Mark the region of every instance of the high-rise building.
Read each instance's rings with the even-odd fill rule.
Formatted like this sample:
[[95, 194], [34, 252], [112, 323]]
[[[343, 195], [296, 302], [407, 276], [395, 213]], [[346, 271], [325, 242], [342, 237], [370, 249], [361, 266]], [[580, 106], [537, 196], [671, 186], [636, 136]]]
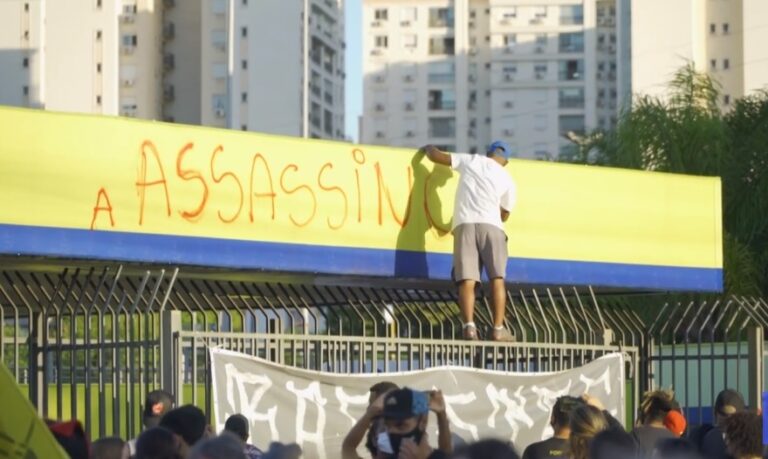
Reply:
[[720, 107], [727, 108], [735, 98], [741, 97], [768, 85], [768, 21], [768, 3], [764, 0], [694, 0], [667, 1], [662, 0], [632, 0], [632, 53], [632, 88], [634, 92], [655, 95], [663, 94], [675, 71], [685, 65], [687, 61], [692, 62], [697, 70], [707, 72], [722, 85]]
[[414, 147], [430, 142], [451, 151], [479, 152], [493, 139], [505, 139], [520, 157], [550, 159], [572, 153], [575, 144], [568, 138], [598, 127], [607, 128], [615, 123], [618, 110], [629, 97], [629, 0], [536, 0], [365, 0], [363, 12], [364, 66], [364, 107], [361, 133], [363, 142]]
[[85, 0], [74, 2], [43, 0], [5, 0], [0, 5], [0, 104], [42, 108], [52, 110], [127, 116], [298, 136], [344, 139], [344, 35], [343, 0], [264, 1], [246, 0]]

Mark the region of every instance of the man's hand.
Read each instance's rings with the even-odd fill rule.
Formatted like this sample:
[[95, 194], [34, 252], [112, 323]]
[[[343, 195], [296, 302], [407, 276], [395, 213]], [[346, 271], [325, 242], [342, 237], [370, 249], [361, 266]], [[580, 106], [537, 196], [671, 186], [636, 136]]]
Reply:
[[500, 214], [502, 222], [506, 222], [508, 220], [510, 213], [510, 212], [502, 208], [500, 210]]
[[369, 405], [366, 411], [366, 417], [373, 418], [381, 415], [383, 411], [385, 397], [388, 395], [389, 391], [379, 396], [374, 402]]
[[420, 443], [416, 444], [413, 439], [406, 439], [402, 441], [398, 457], [398, 458], [405, 459], [427, 459], [432, 452], [432, 448], [429, 446], [426, 431], [422, 436]]
[[447, 166], [451, 166], [451, 155], [440, 150], [433, 145], [427, 145], [420, 148], [419, 151], [423, 151], [430, 160], [435, 163]]
[[446, 409], [445, 401], [441, 390], [432, 390], [429, 394], [429, 409], [439, 415], [445, 413]]
[[601, 411], [602, 411], [606, 410], [602, 402], [597, 398], [587, 393], [584, 393], [581, 398], [586, 404], [594, 407]]

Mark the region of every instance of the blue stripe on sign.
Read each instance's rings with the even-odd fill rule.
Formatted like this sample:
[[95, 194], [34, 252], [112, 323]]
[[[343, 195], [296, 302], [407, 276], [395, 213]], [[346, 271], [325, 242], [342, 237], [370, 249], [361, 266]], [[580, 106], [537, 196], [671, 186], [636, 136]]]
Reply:
[[[412, 278], [450, 279], [451, 255], [400, 250], [336, 247], [303, 244], [279, 243], [180, 236], [0, 224], [0, 253], [20, 255], [192, 265], [293, 272], [309, 272], [329, 274]], [[664, 290], [705, 291], [722, 291], [722, 269], [677, 267], [595, 262], [510, 258], [508, 265], [508, 281], [518, 283], [565, 285], [589, 285], [609, 287]]]
[[762, 397], [762, 407], [763, 429], [763, 445], [768, 445], [768, 392], [763, 392]]

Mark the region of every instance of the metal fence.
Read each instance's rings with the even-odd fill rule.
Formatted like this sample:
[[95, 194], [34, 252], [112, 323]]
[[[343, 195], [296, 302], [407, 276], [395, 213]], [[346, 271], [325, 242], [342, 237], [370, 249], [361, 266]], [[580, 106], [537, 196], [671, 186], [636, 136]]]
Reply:
[[699, 424], [712, 421], [714, 400], [720, 391], [727, 388], [735, 389], [745, 395], [746, 402], [753, 407], [760, 406], [765, 379], [764, 330], [768, 329], [768, 306], [761, 298], [731, 297], [726, 299], [693, 301], [682, 303], [665, 304], [655, 321], [648, 328], [649, 339], [646, 350], [651, 380], [648, 385], [674, 389], [677, 397], [686, 412], [686, 417], [690, 423]]
[[[111, 434], [134, 437], [140, 428], [140, 405], [147, 392], [157, 388], [171, 389], [179, 401], [197, 404], [210, 412], [211, 400], [207, 346], [221, 346], [296, 367], [332, 372], [373, 373], [418, 369], [447, 364], [527, 372], [555, 371], [579, 366], [609, 352], [623, 351], [627, 357], [628, 409], [632, 412], [642, 391], [654, 385], [669, 385], [667, 361], [684, 362], [687, 376], [689, 362], [700, 362], [674, 347], [700, 328], [714, 332], [697, 336], [740, 343], [722, 323], [740, 324], [740, 318], [751, 317], [739, 330], [760, 323], [754, 317], [767, 318], [765, 304], [746, 306], [735, 299], [715, 308], [674, 305], [666, 307], [650, 327], [631, 309], [600, 300], [592, 289], [532, 288], [510, 291], [505, 322], [518, 340], [513, 344], [472, 343], [459, 340], [461, 327], [455, 293], [449, 286], [407, 288], [344, 284], [324, 285], [298, 280], [268, 280], [262, 275], [113, 266], [79, 269], [74, 267], [49, 270], [20, 269], [0, 271], [0, 320], [3, 324], [0, 357], [27, 391], [43, 417], [81, 419], [94, 438]], [[481, 329], [491, 326], [490, 307], [480, 290], [475, 319]], [[742, 363], [752, 354], [739, 352], [725, 358]], [[681, 335], [673, 320], [681, 319], [689, 333]], [[680, 369], [673, 366], [671, 382], [678, 383]], [[705, 322], [693, 318], [692, 311], [704, 311], [694, 317], [712, 316]], [[729, 314], [738, 306], [739, 316], [733, 320]], [[686, 402], [694, 403], [696, 397], [686, 392]]]

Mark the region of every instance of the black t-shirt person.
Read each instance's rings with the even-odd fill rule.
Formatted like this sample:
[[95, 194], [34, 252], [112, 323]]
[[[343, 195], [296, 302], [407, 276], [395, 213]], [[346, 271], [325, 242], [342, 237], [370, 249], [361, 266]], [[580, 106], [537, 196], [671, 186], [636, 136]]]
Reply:
[[552, 438], [529, 445], [525, 450], [521, 459], [539, 459], [562, 458], [568, 458], [570, 449], [569, 444], [569, 440], [560, 438], [552, 437]]

